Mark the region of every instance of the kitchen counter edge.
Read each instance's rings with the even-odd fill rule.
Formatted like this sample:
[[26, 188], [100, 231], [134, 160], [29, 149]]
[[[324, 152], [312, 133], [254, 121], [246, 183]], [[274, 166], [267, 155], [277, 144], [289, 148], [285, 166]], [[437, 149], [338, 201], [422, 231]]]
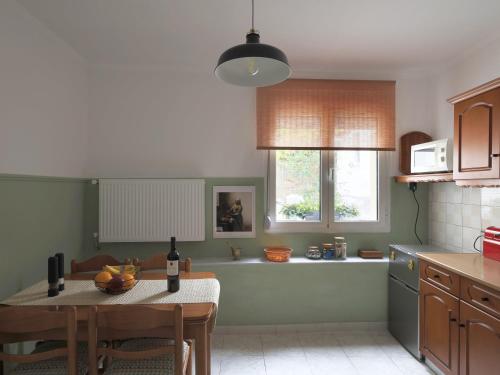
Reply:
[[475, 281], [479, 283], [492, 288], [499, 292], [500, 292], [500, 262], [485, 257], [481, 254], [469, 253], [416, 253], [417, 257], [422, 260], [430, 262], [457, 274]]

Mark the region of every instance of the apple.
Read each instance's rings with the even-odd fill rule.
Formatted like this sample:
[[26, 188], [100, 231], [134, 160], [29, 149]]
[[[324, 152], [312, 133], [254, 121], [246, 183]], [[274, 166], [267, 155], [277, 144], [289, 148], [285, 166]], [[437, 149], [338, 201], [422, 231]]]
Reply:
[[123, 289], [124, 285], [124, 280], [121, 275], [113, 275], [112, 279], [108, 282], [108, 288], [112, 291], [119, 291]]

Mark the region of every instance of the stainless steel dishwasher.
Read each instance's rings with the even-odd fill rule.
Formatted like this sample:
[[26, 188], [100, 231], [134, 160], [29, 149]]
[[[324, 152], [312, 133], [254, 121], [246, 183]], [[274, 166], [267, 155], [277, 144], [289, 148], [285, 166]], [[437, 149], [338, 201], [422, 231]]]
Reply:
[[419, 333], [419, 308], [418, 301], [419, 279], [419, 263], [416, 252], [447, 252], [447, 250], [435, 246], [425, 245], [390, 245], [389, 252], [389, 296], [388, 327], [391, 334], [414, 356], [418, 359], [421, 359], [418, 337]]

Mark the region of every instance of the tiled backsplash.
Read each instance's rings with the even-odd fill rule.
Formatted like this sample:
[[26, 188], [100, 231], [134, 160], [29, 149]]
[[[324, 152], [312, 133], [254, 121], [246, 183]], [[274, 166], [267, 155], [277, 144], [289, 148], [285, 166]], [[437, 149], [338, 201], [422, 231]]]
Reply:
[[[461, 188], [452, 183], [432, 183], [429, 190], [429, 234], [431, 243], [452, 250], [468, 252], [474, 251], [473, 242], [483, 229], [492, 225], [500, 226], [500, 188]], [[482, 241], [478, 241], [477, 247], [482, 248]]]

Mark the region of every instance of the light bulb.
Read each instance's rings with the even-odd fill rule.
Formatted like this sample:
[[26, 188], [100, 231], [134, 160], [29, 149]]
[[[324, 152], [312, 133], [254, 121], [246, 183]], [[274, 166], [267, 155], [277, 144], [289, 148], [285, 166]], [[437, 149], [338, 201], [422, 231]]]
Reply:
[[248, 60], [247, 67], [248, 72], [251, 76], [255, 76], [259, 73], [259, 69], [255, 60], [255, 59], [252, 58]]

